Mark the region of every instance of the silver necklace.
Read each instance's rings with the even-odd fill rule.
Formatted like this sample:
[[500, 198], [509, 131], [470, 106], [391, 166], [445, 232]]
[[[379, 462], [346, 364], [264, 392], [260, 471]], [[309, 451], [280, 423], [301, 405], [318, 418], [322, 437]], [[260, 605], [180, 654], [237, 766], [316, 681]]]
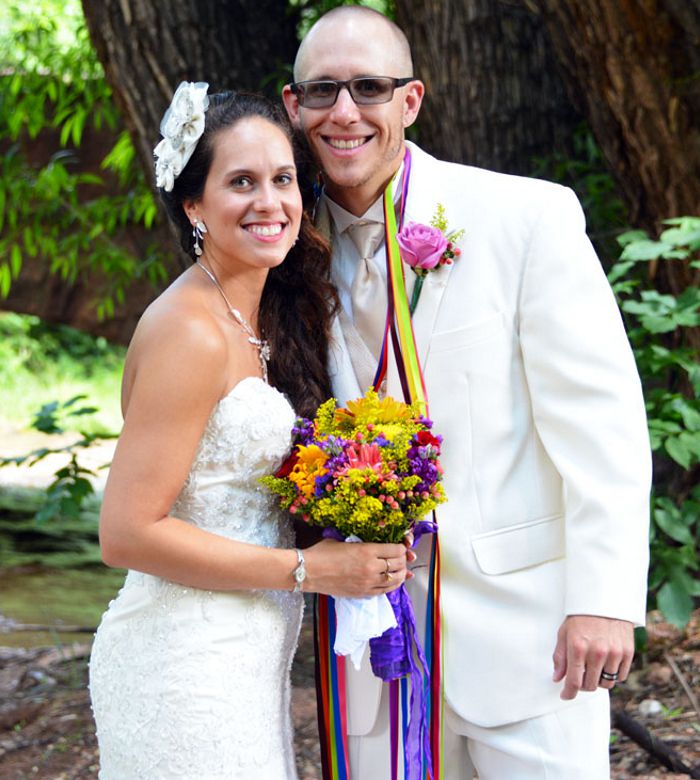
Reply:
[[232, 306], [214, 273], [207, 268], [198, 260], [195, 262], [210, 279], [222, 296], [228, 308], [229, 312], [236, 322], [248, 336], [248, 341], [257, 349], [263, 380], [268, 384], [268, 363], [271, 354], [270, 347], [267, 341], [263, 339], [259, 339], [252, 328], [236, 308]]

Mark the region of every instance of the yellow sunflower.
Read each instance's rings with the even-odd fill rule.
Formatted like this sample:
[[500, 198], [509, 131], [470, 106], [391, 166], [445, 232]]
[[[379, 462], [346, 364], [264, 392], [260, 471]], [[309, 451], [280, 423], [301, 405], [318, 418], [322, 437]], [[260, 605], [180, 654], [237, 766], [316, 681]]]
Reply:
[[416, 415], [415, 410], [410, 406], [391, 397], [380, 399], [376, 392], [369, 389], [363, 398], [347, 402], [347, 408], [336, 409], [335, 416], [336, 423], [345, 428], [357, 428], [373, 422], [378, 427], [385, 423], [398, 423], [413, 419]]
[[306, 446], [300, 446], [297, 452], [298, 456], [298, 460], [288, 477], [295, 484], [305, 497], [310, 498], [314, 495], [316, 477], [321, 476], [328, 473], [324, 466], [329, 456], [318, 446], [314, 444]]

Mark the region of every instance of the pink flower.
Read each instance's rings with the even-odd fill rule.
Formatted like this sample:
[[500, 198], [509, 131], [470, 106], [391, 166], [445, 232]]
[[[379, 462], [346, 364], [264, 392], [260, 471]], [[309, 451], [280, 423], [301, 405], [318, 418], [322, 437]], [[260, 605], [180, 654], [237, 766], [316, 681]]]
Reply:
[[397, 235], [397, 240], [402, 252], [402, 258], [410, 267], [428, 270], [435, 268], [439, 262], [448, 245], [448, 241], [438, 228], [414, 222], [408, 222]]
[[348, 464], [348, 468], [359, 469], [371, 469], [378, 475], [382, 475], [382, 461], [380, 448], [376, 445], [360, 444], [352, 444], [347, 448]]

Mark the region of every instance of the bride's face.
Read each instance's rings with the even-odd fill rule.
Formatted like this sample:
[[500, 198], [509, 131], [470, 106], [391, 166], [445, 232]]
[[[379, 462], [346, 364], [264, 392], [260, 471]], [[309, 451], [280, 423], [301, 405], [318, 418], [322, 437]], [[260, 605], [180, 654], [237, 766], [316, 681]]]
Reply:
[[259, 117], [241, 119], [231, 127], [219, 132], [214, 139], [212, 162], [201, 200], [193, 206], [197, 218], [203, 221], [207, 228], [203, 243], [206, 258], [226, 267], [231, 273], [248, 268], [272, 268], [282, 262], [298, 235], [302, 211], [302, 203], [296, 176], [294, 157], [290, 143], [283, 131], [269, 121]]

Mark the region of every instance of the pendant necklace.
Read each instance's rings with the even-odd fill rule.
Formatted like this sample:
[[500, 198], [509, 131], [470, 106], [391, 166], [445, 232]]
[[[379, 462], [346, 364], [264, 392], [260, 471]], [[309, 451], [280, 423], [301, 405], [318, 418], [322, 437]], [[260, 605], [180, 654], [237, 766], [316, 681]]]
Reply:
[[237, 309], [232, 306], [214, 273], [207, 268], [198, 260], [195, 262], [210, 279], [222, 296], [228, 308], [229, 312], [236, 322], [248, 336], [248, 342], [252, 344], [257, 350], [261, 369], [262, 377], [266, 384], [268, 383], [268, 362], [270, 359], [270, 346], [266, 340], [258, 338], [250, 325], [243, 317]]

